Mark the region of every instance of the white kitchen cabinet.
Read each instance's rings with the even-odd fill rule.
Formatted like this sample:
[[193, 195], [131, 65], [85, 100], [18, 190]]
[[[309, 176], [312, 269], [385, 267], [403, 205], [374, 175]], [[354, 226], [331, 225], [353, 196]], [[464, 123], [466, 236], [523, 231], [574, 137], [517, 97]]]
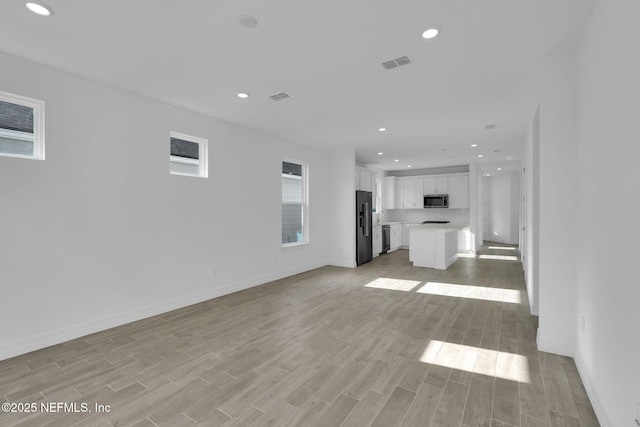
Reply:
[[396, 179], [394, 185], [395, 193], [394, 204], [396, 209], [403, 209], [404, 207], [404, 184], [405, 180], [400, 179]]
[[458, 252], [469, 253], [471, 250], [471, 241], [470, 228], [466, 227], [458, 231]]
[[409, 250], [409, 260], [417, 267], [425, 267], [445, 270], [458, 259], [458, 230], [446, 228], [434, 228], [430, 227], [416, 226], [411, 229], [411, 242]]
[[356, 190], [369, 191], [373, 191], [373, 183], [372, 185], [373, 177], [372, 179], [373, 174], [371, 172], [361, 169], [357, 169], [355, 174], [356, 184]]
[[445, 176], [444, 177], [438, 176], [424, 178], [424, 194], [447, 194], [449, 191], [448, 186], [449, 182], [449, 178]]
[[390, 251], [393, 251], [399, 249], [402, 243], [402, 224], [390, 224]]
[[459, 209], [463, 209], [469, 208], [469, 182], [468, 175], [461, 175], [459, 176], [452, 176], [448, 178], [449, 208]]
[[360, 171], [360, 189], [363, 191], [373, 191], [372, 180], [372, 175], [370, 172], [364, 171]]
[[402, 178], [396, 180], [396, 190], [397, 194], [396, 201], [396, 208], [405, 209], [419, 209], [423, 208], [423, 178]]
[[410, 245], [410, 231], [412, 224], [402, 224], [401, 243], [401, 248], [408, 249]]
[[383, 189], [382, 200], [383, 209], [396, 209], [396, 177], [384, 177], [383, 185]]
[[377, 225], [372, 227], [373, 229], [372, 233], [373, 233], [372, 239], [373, 253], [373, 257], [379, 256], [379, 255], [382, 251], [382, 227], [379, 225]]

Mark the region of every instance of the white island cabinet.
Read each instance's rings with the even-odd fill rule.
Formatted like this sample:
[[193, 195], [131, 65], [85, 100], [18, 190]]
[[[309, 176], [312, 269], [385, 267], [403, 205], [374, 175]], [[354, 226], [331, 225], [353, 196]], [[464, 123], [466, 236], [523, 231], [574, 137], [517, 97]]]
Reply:
[[409, 258], [415, 266], [439, 269], [445, 270], [458, 259], [458, 251], [459, 237], [461, 232], [468, 228], [468, 225], [442, 224], [425, 224], [421, 225], [412, 225], [410, 231]]

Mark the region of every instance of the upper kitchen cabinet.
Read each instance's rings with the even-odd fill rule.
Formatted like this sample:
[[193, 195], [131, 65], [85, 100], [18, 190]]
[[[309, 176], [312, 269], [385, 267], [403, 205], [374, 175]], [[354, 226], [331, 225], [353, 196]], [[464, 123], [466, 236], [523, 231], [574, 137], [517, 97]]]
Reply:
[[423, 209], [423, 178], [398, 178], [396, 182], [395, 190], [396, 194], [396, 201], [395, 208], [400, 209]]
[[383, 193], [382, 197], [383, 209], [396, 209], [396, 178], [391, 176], [387, 177], [384, 177], [383, 186]]
[[424, 177], [424, 194], [447, 194], [449, 191], [449, 178], [440, 176], [434, 176], [430, 177]]
[[367, 191], [372, 192], [374, 187], [373, 180], [375, 175], [371, 172], [364, 169], [357, 168], [355, 172], [356, 190]]
[[469, 178], [467, 174], [463, 175], [455, 176], [450, 176], [448, 180], [449, 208], [458, 209], [469, 208]]

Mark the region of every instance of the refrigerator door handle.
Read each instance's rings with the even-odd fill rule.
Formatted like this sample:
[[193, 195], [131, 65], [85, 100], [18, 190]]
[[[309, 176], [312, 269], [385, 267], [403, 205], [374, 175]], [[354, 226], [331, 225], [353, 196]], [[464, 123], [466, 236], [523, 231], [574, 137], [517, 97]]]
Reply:
[[364, 214], [364, 234], [367, 238], [370, 234], [370, 230], [369, 209], [369, 203], [365, 203], [363, 206]]

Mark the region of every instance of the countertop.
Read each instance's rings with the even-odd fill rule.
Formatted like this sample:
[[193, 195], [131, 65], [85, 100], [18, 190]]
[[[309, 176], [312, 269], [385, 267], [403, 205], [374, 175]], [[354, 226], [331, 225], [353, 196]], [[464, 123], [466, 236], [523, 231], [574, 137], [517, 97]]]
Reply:
[[423, 224], [420, 222], [381, 222], [379, 223], [373, 224], [373, 227], [379, 227], [383, 225], [398, 225], [407, 224], [413, 227], [427, 228], [450, 229], [454, 229], [461, 230], [465, 228], [469, 227], [469, 224], [461, 223], [436, 224]]
[[446, 229], [450, 229], [461, 230], [469, 227], [469, 225], [467, 224], [459, 223], [437, 224], [424, 224], [418, 223], [420, 224], [416, 224], [412, 225], [412, 229], [415, 228], [427, 228]]

